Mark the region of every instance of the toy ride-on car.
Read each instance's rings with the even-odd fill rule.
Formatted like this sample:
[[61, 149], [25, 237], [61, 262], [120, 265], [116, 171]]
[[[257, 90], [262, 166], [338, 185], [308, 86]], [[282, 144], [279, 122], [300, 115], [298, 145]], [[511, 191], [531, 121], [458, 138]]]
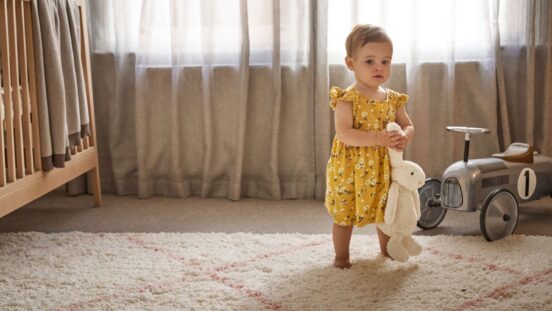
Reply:
[[468, 159], [470, 139], [471, 135], [489, 133], [489, 129], [468, 127], [447, 126], [448, 131], [465, 133], [464, 160], [451, 164], [443, 173], [442, 182], [436, 179], [427, 179], [424, 185], [419, 189], [421, 216], [418, 222], [418, 227], [425, 229], [432, 229], [439, 225], [446, 215], [447, 210], [467, 211], [472, 212], [480, 209], [480, 230], [487, 241], [497, 240], [513, 233], [518, 221], [518, 204], [536, 200], [544, 196], [552, 195], [552, 158], [536, 153], [529, 144], [519, 143], [512, 143], [505, 152], [494, 154], [490, 158]]

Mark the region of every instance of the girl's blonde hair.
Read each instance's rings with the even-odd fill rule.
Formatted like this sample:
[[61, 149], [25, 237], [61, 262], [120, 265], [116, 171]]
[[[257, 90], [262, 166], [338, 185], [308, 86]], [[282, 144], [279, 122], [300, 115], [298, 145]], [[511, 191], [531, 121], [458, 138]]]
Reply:
[[348, 36], [346, 40], [346, 49], [348, 57], [352, 57], [354, 51], [359, 48], [370, 42], [386, 42], [390, 43], [392, 48], [392, 41], [383, 29], [383, 28], [376, 26], [368, 24], [362, 24], [354, 26], [354, 27]]

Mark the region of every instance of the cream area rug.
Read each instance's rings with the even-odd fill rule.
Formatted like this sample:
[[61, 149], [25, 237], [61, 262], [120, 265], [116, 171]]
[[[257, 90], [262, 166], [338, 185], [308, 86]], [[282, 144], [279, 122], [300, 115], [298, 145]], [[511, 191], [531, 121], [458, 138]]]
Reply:
[[333, 247], [330, 235], [276, 234], [172, 233], [118, 233], [94, 234], [78, 232], [47, 234], [35, 232], [0, 234], [0, 310], [552, 310], [552, 237], [514, 236], [490, 243], [479, 237], [437, 236], [416, 238], [424, 247], [424, 252], [403, 264], [380, 257], [376, 235], [353, 235], [351, 248], [352, 270], [340, 270], [332, 267]]

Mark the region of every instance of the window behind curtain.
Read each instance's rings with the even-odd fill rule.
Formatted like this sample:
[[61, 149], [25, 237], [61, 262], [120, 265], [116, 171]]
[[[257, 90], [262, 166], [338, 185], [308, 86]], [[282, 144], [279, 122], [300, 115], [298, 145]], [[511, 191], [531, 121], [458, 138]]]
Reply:
[[[102, 16], [106, 29], [96, 32], [95, 43], [93, 47], [95, 52], [116, 51], [126, 53], [140, 53], [145, 66], [169, 66], [175, 63], [194, 66], [206, 63], [218, 65], [229, 65], [236, 64], [241, 60], [242, 44], [247, 39], [249, 43], [249, 64], [272, 64], [274, 52], [276, 47], [274, 38], [275, 16], [274, 3], [279, 4], [279, 43], [280, 61], [284, 64], [307, 64], [310, 46], [310, 8], [308, 0], [247, 0], [247, 23], [242, 23], [241, 0], [207, 0], [199, 1], [163, 0], [147, 1], [125, 0], [98, 0], [101, 13], [94, 16]], [[247, 37], [243, 37], [242, 28], [247, 27]]]
[[407, 0], [353, 0], [349, 1], [337, 0], [329, 0], [328, 33], [328, 62], [342, 64], [346, 55], [345, 46], [345, 39], [354, 24], [372, 24], [384, 27], [393, 41], [394, 47], [394, 62], [402, 63], [414, 58], [418, 61], [425, 62], [439, 62], [451, 60], [460, 61], [482, 60], [490, 58], [492, 39], [488, 26], [491, 19], [491, 0], [425, 0], [421, 1]]

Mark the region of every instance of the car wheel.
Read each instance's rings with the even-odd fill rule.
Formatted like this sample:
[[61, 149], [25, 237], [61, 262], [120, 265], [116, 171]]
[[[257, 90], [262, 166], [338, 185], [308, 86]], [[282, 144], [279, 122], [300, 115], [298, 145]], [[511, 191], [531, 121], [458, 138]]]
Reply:
[[432, 229], [438, 226], [442, 221], [446, 215], [447, 209], [443, 208], [439, 206], [434, 206], [430, 204], [434, 200], [431, 200], [440, 196], [441, 188], [441, 184], [439, 180], [433, 179], [428, 179], [425, 183], [419, 190], [421, 216], [417, 223], [417, 226], [422, 229]]
[[519, 211], [517, 202], [513, 194], [504, 189], [498, 189], [490, 193], [483, 204], [480, 216], [480, 227], [483, 235], [487, 241], [495, 241], [513, 233], [517, 225]]

